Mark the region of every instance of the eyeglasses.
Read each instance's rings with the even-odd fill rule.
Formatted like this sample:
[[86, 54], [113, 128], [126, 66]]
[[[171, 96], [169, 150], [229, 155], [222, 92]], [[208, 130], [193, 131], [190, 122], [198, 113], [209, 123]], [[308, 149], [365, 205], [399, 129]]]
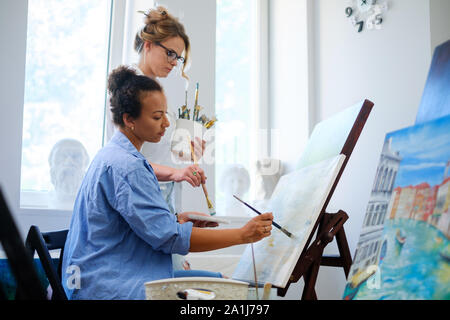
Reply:
[[155, 42], [155, 44], [161, 47], [166, 50], [167, 55], [168, 59], [168, 62], [172, 62], [176, 60], [181, 63], [184, 64], [185, 60], [185, 58], [181, 56], [178, 56], [176, 52], [172, 50], [165, 47], [165, 46], [158, 42]]

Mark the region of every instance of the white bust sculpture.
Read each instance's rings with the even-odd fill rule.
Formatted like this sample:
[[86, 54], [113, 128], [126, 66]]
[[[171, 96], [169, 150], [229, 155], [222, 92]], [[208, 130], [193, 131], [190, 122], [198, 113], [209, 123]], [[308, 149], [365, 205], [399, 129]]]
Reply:
[[257, 160], [256, 165], [255, 188], [256, 194], [255, 199], [253, 203], [258, 209], [264, 211], [273, 192], [282, 174], [282, 167], [280, 159], [265, 158], [267, 159], [263, 159]]
[[89, 156], [84, 146], [79, 141], [72, 139], [62, 139], [53, 146], [48, 159], [50, 168], [51, 181], [54, 187], [54, 191], [50, 193], [49, 207], [53, 208], [68, 209], [68, 210], [72, 209], [73, 203], [85, 173], [87, 167], [89, 163]]
[[223, 188], [225, 195], [225, 210], [224, 215], [229, 216], [247, 216], [250, 214], [249, 210], [232, 196], [235, 195], [241, 199], [242, 199], [249, 189], [250, 185], [250, 178], [249, 174], [247, 170], [244, 166], [238, 164], [234, 164], [228, 166], [223, 172], [220, 182]]

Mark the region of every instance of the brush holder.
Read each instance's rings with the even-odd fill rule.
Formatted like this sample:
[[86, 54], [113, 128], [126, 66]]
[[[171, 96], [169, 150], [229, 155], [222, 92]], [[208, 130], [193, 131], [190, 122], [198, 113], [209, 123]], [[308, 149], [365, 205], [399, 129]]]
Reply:
[[192, 162], [191, 153], [191, 141], [195, 141], [195, 138], [200, 138], [198, 139], [203, 140], [203, 136], [206, 130], [206, 128], [200, 123], [192, 120], [182, 119], [176, 119], [176, 127], [173, 134], [171, 142], [171, 150], [173, 154], [178, 161], [188, 162]]

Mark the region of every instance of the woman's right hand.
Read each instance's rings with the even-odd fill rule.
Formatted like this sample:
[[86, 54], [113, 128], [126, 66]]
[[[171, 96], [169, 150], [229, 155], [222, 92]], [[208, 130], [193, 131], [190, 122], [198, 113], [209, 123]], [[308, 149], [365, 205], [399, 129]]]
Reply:
[[271, 235], [273, 217], [273, 213], [264, 213], [257, 216], [252, 219], [245, 225], [241, 228], [243, 243], [251, 243], [256, 242], [270, 235]]
[[206, 182], [206, 177], [204, 171], [198, 165], [194, 164], [180, 169], [174, 169], [174, 172], [171, 177], [171, 180], [176, 182], [180, 182], [185, 181], [192, 185], [193, 187], [197, 187]]

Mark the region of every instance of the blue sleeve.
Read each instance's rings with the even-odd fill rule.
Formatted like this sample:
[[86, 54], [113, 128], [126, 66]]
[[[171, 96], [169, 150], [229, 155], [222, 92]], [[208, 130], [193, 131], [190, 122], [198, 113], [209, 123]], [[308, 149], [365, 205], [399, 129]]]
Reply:
[[125, 178], [121, 178], [117, 181], [116, 196], [116, 200], [114, 206], [136, 234], [151, 246], [154, 250], [161, 251], [167, 254], [176, 253], [185, 255], [189, 252], [191, 235], [193, 224], [189, 222], [182, 224], [178, 223], [175, 215], [170, 212], [161, 194], [156, 178], [146, 168], [141, 169], [137, 169], [130, 173]]

